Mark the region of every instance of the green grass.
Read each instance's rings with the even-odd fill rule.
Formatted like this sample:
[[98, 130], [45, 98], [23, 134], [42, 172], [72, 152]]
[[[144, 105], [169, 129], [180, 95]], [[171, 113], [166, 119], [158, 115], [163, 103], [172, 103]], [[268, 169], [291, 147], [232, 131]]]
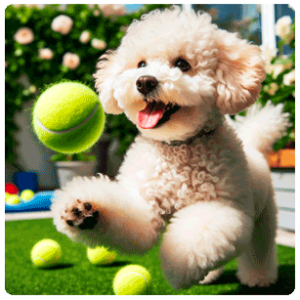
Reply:
[[[195, 286], [187, 290], [173, 290], [164, 278], [161, 271], [158, 257], [159, 247], [153, 249], [143, 257], [133, 256], [129, 257], [120, 256], [112, 266], [98, 267], [91, 265], [86, 256], [86, 249], [83, 245], [79, 245], [72, 242], [65, 236], [57, 232], [50, 219], [44, 220], [16, 221], [6, 222], [5, 267], [5, 285], [7, 293], [15, 295], [113, 295], [112, 284], [114, 276], [119, 269], [129, 263], [139, 264], [147, 268], [153, 277], [153, 285], [152, 294], [157, 295], [200, 295], [223, 294], [232, 295], [236, 294], [259, 295], [287, 295], [293, 292], [295, 285], [295, 249], [278, 245], [279, 271], [279, 279], [276, 285], [268, 288], [248, 288], [240, 284], [235, 276], [237, 266], [236, 259], [227, 265], [223, 274], [214, 284], [206, 286]], [[61, 244], [63, 252], [63, 261], [61, 265], [47, 270], [38, 269], [33, 266], [30, 259], [30, 252], [35, 243], [44, 238], [52, 238]]]

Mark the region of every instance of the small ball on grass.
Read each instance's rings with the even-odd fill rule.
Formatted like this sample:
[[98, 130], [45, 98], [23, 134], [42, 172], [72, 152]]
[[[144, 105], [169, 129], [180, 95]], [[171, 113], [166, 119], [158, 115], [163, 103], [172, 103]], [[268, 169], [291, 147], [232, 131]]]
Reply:
[[130, 265], [121, 269], [116, 275], [113, 282], [113, 290], [116, 295], [146, 295], [150, 291], [152, 284], [151, 276], [147, 270], [143, 267], [138, 265]]
[[31, 252], [31, 259], [33, 263], [36, 267], [43, 268], [48, 268], [56, 265], [61, 261], [62, 251], [61, 246], [55, 241], [51, 239], [44, 239], [40, 241], [33, 247], [33, 248]]
[[87, 256], [90, 262], [95, 265], [105, 265], [110, 264], [116, 260], [117, 254], [115, 251], [109, 251], [107, 248], [103, 247], [89, 248], [88, 246], [87, 251]]

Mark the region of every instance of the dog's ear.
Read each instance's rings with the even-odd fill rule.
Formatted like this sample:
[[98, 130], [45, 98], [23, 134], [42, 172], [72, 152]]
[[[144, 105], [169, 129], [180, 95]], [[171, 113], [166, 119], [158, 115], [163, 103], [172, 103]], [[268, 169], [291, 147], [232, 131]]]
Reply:
[[97, 65], [97, 70], [94, 75], [95, 81], [95, 86], [99, 94], [99, 97], [105, 112], [112, 114], [120, 114], [124, 111], [118, 106], [117, 100], [114, 98], [113, 93], [114, 92], [113, 87], [114, 82], [118, 74], [118, 66], [116, 60], [117, 56], [116, 52], [112, 51], [108, 51], [103, 55], [101, 56]]
[[261, 81], [263, 81], [265, 77], [264, 61], [261, 55], [261, 49], [257, 46], [247, 43], [247, 41], [239, 39], [236, 34], [219, 29], [216, 34], [216, 41], [218, 49], [218, 66], [216, 71], [217, 79], [217, 94], [218, 92], [217, 104], [220, 110], [224, 114], [234, 114], [243, 110], [255, 102], [259, 95], [261, 88]]

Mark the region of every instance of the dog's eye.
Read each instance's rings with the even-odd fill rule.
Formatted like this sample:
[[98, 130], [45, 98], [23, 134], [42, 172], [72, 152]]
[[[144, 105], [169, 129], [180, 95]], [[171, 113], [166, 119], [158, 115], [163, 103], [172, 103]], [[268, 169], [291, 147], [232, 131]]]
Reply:
[[178, 59], [175, 64], [175, 67], [177, 67], [183, 72], [185, 72], [189, 70], [190, 68], [190, 66], [188, 62], [183, 59]]
[[145, 67], [146, 67], [146, 62], [144, 61], [142, 61], [138, 63], [138, 68]]

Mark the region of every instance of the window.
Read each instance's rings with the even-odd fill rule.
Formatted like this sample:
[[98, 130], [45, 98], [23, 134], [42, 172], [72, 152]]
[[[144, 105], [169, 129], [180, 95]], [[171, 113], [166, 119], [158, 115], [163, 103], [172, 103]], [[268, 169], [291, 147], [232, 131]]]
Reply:
[[[293, 23], [295, 19], [295, 12], [293, 8], [290, 5], [286, 4], [276, 4], [275, 7], [274, 11], [275, 15], [275, 23], [281, 18], [285, 16], [289, 16], [291, 19]], [[290, 49], [286, 44], [283, 48], [283, 53], [286, 55], [288, 55], [292, 53], [294, 49]], [[279, 38], [277, 36], [276, 39], [276, 45], [278, 45]]]
[[242, 5], [244, 4], [209, 4], [194, 4], [193, 9], [197, 11], [204, 11], [209, 13], [212, 17], [212, 21], [220, 28], [227, 30], [231, 32], [239, 32], [239, 36], [244, 39], [247, 39], [253, 42], [254, 44], [261, 45], [262, 41], [261, 26], [260, 10], [260, 6], [252, 4]]
[[[250, 4], [193, 4], [192, 8], [197, 11], [204, 11], [209, 13], [212, 17], [213, 22], [219, 26], [217, 27], [233, 32], [239, 32], [240, 37], [247, 39], [258, 45], [264, 44], [271, 48], [277, 48], [279, 39], [275, 34], [275, 25], [278, 19], [284, 16], [290, 16], [293, 22], [295, 18], [295, 11], [289, 4], [264, 4], [260, 5]], [[288, 55], [294, 51], [286, 45], [284, 48], [284, 54]], [[190, 6], [185, 3], [184, 7], [185, 9]]]

